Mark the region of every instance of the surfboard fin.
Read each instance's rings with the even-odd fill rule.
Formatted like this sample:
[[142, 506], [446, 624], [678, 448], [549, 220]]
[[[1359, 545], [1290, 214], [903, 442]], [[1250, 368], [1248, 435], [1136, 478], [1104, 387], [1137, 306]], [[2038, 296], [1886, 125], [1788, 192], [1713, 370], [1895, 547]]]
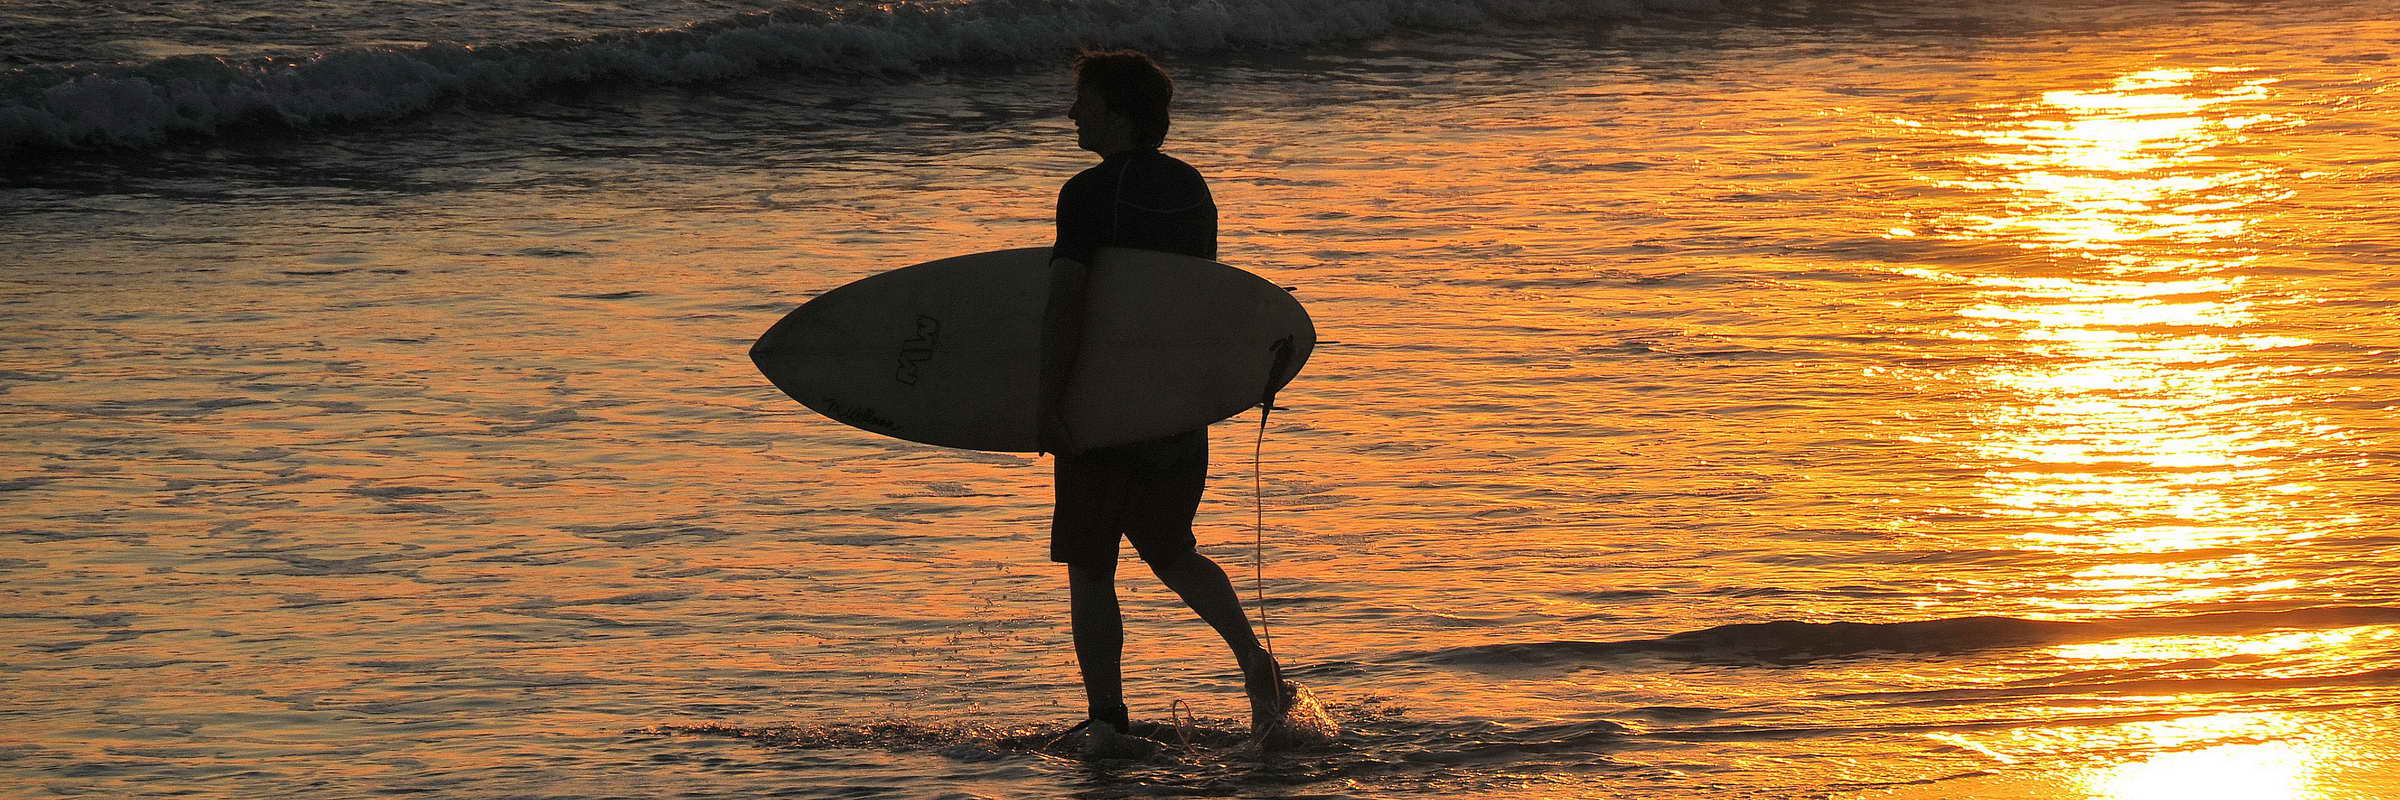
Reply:
[[1287, 335], [1271, 344], [1270, 349], [1275, 354], [1269, 369], [1259, 405], [1264, 409], [1270, 411], [1274, 408], [1274, 398], [1280, 388], [1280, 380], [1290, 365], [1294, 352], [1294, 336]]

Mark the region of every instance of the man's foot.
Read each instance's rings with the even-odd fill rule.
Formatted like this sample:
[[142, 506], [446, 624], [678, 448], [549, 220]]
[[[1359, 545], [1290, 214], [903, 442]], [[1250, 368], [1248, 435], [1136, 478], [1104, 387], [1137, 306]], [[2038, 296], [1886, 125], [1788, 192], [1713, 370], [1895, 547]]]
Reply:
[[1340, 726], [1310, 690], [1283, 678], [1279, 664], [1262, 650], [1244, 662], [1245, 688], [1251, 701], [1253, 718], [1251, 744], [1263, 750], [1321, 746], [1337, 740], [1341, 732]]
[[1280, 666], [1273, 657], [1263, 650], [1256, 651], [1242, 663], [1246, 693], [1251, 705], [1253, 735], [1264, 735], [1278, 725], [1289, 708], [1293, 694], [1291, 686], [1282, 679]]
[[1136, 760], [1148, 758], [1157, 752], [1159, 744], [1151, 740], [1129, 735], [1109, 721], [1088, 720], [1062, 736], [1062, 741], [1078, 749], [1087, 760]]

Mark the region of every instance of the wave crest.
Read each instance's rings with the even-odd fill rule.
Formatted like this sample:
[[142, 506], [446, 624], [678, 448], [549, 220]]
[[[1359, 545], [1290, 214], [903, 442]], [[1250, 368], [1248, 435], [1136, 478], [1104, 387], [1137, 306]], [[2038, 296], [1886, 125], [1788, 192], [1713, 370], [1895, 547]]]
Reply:
[[1895, 622], [1817, 622], [1781, 621], [1725, 625], [1652, 639], [1612, 641], [1558, 641], [1478, 645], [1411, 654], [1407, 660], [1473, 666], [1562, 665], [1638, 656], [1660, 656], [1698, 660], [1789, 661], [1873, 653], [1941, 653], [2154, 635], [2238, 633], [2293, 628], [2327, 628], [2400, 623], [2400, 606], [2334, 606], [2278, 611], [2244, 611], [2086, 621], [2050, 621], [2001, 616], [1982, 616]]
[[1689, 11], [1713, 8], [1716, 0], [1230, 0], [1196, 3], [1161, 0], [1055, 3], [1026, 0], [966, 0], [933, 5], [890, 4], [838, 13], [797, 7], [753, 13], [672, 29], [616, 33], [589, 38], [478, 46], [453, 44], [341, 50], [306, 59], [235, 60], [188, 56], [100, 69], [27, 68], [0, 78], [0, 151], [21, 148], [144, 148], [178, 136], [208, 136], [246, 125], [265, 124], [296, 128], [407, 117], [450, 102], [502, 105], [545, 90], [602, 83], [687, 84], [726, 80], [773, 69], [838, 72], [910, 72], [933, 64], [1012, 63], [1058, 58], [1079, 47], [1138, 47], [1163, 52], [1200, 52], [1248, 45], [1283, 46], [1369, 37], [1411, 27], [1455, 27], [1495, 21], [1628, 18], [1652, 9]]

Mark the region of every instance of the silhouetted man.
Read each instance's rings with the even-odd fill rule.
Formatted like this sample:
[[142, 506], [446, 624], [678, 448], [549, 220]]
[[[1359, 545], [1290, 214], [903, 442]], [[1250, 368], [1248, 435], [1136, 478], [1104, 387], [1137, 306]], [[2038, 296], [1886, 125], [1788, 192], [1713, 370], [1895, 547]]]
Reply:
[[1042, 435], [1044, 449], [1056, 455], [1051, 559], [1068, 565], [1075, 650], [1087, 697], [1086, 752], [1104, 755], [1126, 754], [1141, 744], [1123, 735], [1130, 729], [1120, 666], [1124, 632], [1114, 585], [1120, 535], [1131, 543], [1153, 572], [1225, 640], [1241, 667], [1257, 733], [1276, 722], [1287, 703], [1278, 666], [1254, 636], [1236, 593], [1223, 568], [1195, 550], [1192, 524], [1207, 475], [1207, 432], [1205, 427], [1153, 440], [1092, 450], [1079, 449], [1060, 409], [1081, 339], [1087, 278], [1096, 248], [1109, 245], [1216, 258], [1216, 209], [1204, 179], [1192, 166], [1158, 151], [1168, 129], [1172, 82], [1162, 69], [1142, 53], [1125, 51], [1083, 54], [1076, 62], [1076, 98], [1068, 113], [1076, 125], [1078, 147], [1102, 155], [1103, 161], [1070, 179], [1059, 194], [1050, 293], [1043, 326]]

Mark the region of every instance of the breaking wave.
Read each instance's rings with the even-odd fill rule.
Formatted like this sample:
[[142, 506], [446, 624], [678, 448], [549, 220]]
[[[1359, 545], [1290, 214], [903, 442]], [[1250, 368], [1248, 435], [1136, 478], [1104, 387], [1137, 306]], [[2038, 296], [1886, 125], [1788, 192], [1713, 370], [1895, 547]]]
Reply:
[[297, 128], [402, 118], [451, 103], [503, 105], [546, 90], [601, 84], [696, 84], [779, 70], [849, 73], [907, 72], [942, 64], [1009, 64], [1059, 58], [1079, 47], [1139, 47], [1162, 52], [1202, 52], [1242, 46], [1288, 46], [1371, 37], [1403, 28], [1449, 28], [1483, 23], [1578, 19], [1604, 20], [1713, 9], [1717, 0], [1225, 0], [1199, 3], [1158, 0], [1054, 3], [1029, 0], [964, 0], [928, 5], [886, 4], [841, 12], [791, 7], [670, 28], [549, 41], [342, 49], [303, 59], [236, 60], [188, 55], [133, 65], [26, 67], [0, 76], [0, 151], [24, 148], [144, 148], [179, 137], [205, 137], [251, 126]]

